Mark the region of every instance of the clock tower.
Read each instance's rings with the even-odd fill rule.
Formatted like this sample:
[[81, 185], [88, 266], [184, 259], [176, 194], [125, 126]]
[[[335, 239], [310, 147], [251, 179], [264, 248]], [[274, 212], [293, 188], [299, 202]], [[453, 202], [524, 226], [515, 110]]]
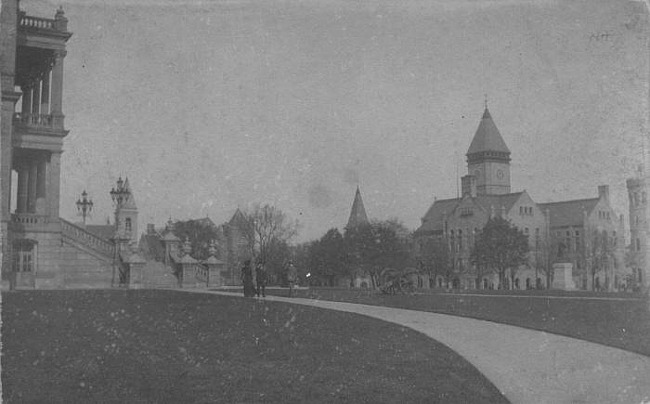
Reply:
[[510, 193], [510, 152], [494, 122], [486, 105], [483, 116], [466, 155], [467, 156], [468, 174], [476, 177], [476, 187], [477, 195], [497, 195]]

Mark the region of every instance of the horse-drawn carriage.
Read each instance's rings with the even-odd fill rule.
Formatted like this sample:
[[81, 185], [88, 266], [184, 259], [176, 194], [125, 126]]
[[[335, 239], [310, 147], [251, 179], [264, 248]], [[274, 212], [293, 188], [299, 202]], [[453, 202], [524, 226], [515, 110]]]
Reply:
[[418, 274], [417, 270], [412, 268], [407, 268], [402, 270], [389, 268], [382, 271], [380, 275], [381, 285], [379, 288], [382, 293], [391, 295], [400, 294], [415, 294], [415, 280]]

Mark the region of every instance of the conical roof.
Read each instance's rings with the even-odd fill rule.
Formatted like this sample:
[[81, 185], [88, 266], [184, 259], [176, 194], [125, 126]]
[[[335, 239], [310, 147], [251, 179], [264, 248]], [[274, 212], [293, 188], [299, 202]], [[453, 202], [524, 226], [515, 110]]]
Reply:
[[349, 219], [346, 228], [350, 229], [360, 225], [368, 223], [368, 219], [366, 213], [361, 196], [359, 187], [357, 187], [355, 197], [353, 202], [351, 211]]
[[494, 122], [493, 121], [488, 109], [486, 105], [483, 116], [476, 132], [468, 150], [467, 155], [489, 151], [494, 152], [498, 152], [510, 154], [510, 150], [508, 148]]

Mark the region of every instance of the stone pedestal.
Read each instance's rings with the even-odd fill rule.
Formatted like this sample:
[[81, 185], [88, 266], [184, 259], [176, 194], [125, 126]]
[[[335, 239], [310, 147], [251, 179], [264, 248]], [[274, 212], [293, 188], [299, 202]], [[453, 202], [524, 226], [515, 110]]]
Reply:
[[222, 271], [225, 270], [225, 263], [219, 260], [213, 256], [211, 256], [205, 262], [208, 268], [208, 276], [207, 287], [216, 287], [223, 286]]
[[193, 288], [197, 287], [197, 280], [195, 274], [195, 263], [182, 263], [182, 281], [181, 288]]
[[143, 260], [143, 262], [131, 263], [129, 265], [129, 288], [134, 289], [139, 289], [143, 287], [143, 270], [145, 263]]
[[572, 263], [555, 263], [553, 267], [554, 274], [552, 288], [562, 290], [574, 290], [575, 286], [573, 281], [572, 268]]

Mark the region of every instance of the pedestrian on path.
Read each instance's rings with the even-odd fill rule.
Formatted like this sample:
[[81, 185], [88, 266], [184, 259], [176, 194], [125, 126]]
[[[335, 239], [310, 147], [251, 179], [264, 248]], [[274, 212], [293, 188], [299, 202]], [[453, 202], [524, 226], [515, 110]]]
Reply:
[[243, 292], [245, 297], [250, 297], [254, 296], [255, 292], [253, 281], [253, 277], [251, 265], [251, 260], [246, 260], [242, 268], [241, 273], [241, 279], [243, 286]]
[[264, 264], [261, 260], [257, 262], [255, 272], [256, 270], [256, 279], [257, 287], [256, 291], [257, 297], [260, 297], [260, 292], [263, 298], [265, 296], [265, 288], [267, 280], [267, 276], [266, 269]]
[[287, 272], [287, 279], [289, 286], [289, 297], [293, 297], [293, 289], [295, 286], [297, 279], [297, 270], [294, 265], [292, 261], [288, 261]]

